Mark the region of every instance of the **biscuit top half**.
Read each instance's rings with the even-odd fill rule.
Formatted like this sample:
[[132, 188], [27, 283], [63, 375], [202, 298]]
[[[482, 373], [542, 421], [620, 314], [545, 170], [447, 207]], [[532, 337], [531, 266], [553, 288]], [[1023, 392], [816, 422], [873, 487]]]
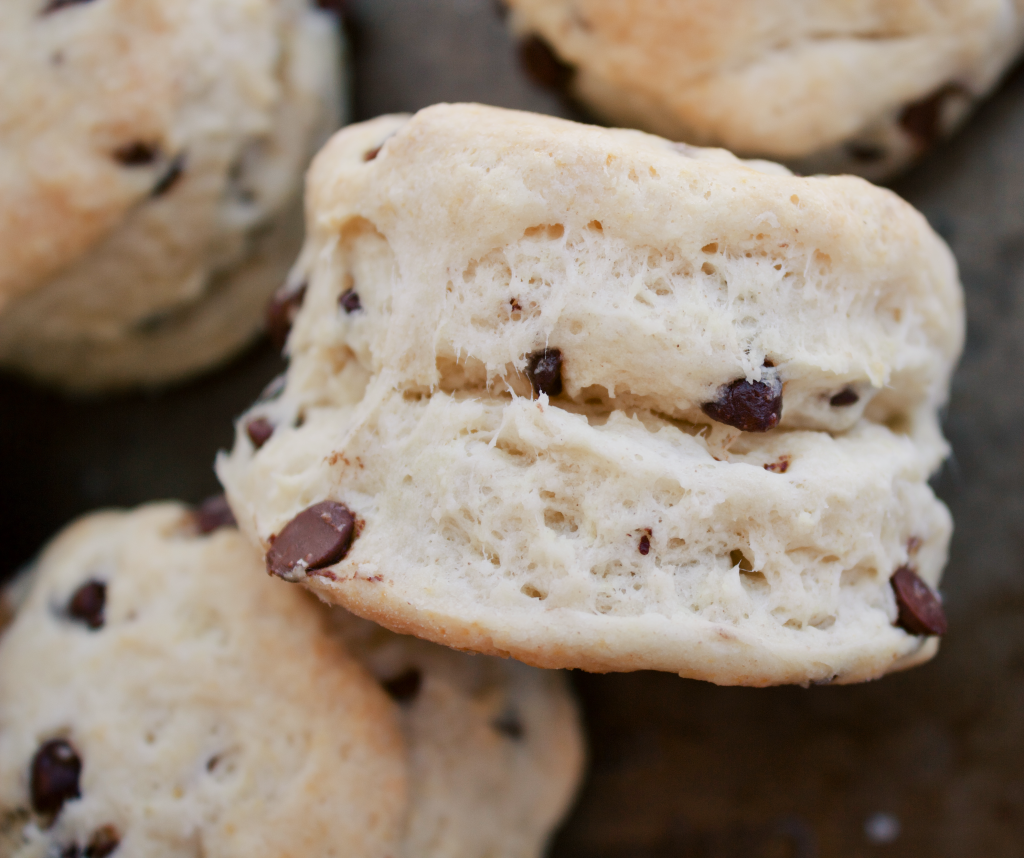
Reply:
[[705, 419], [703, 408], [731, 384], [781, 386], [783, 425], [842, 432], [865, 413], [874, 421], [900, 425], [942, 403], [964, 335], [962, 295], [952, 254], [921, 215], [894, 194], [853, 177], [798, 177], [774, 163], [738, 160], [725, 151], [684, 146], [636, 131], [603, 129], [536, 115], [476, 105], [436, 105], [413, 116], [388, 116], [340, 131], [318, 156], [307, 179], [307, 243], [291, 277], [291, 290], [306, 288], [305, 303], [289, 342], [294, 377], [320, 374], [302, 367], [325, 365], [324, 349], [350, 348], [362, 366], [405, 390], [494, 388], [530, 394], [529, 375], [543, 351], [559, 351], [563, 396], [577, 403], [648, 409], [679, 419]]

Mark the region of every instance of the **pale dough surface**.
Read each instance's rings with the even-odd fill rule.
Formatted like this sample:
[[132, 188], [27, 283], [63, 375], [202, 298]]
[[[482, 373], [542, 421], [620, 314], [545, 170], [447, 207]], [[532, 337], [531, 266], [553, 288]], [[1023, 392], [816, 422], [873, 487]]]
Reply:
[[72, 389], [90, 390], [175, 380], [224, 359], [253, 338], [261, 326], [262, 308], [302, 241], [297, 196], [308, 159], [339, 121], [341, 108], [341, 48], [336, 20], [303, 0], [185, 0], [171, 5], [150, 0], [106, 0], [66, 5], [44, 14], [36, 0], [5, 3], [0, 39], [0, 75], [8, 82], [0, 103], [0, 364]]
[[859, 2], [807, 0], [699, 0], [619, 2], [615, 0], [507, 0], [514, 32], [542, 37], [575, 72], [569, 83], [571, 93], [614, 123], [639, 127], [679, 140], [795, 162], [802, 171], [854, 172], [877, 179], [889, 176], [912, 161], [922, 148], [904, 114], [909, 105], [921, 105], [942, 91], [934, 117], [924, 121], [938, 136], [951, 130], [997, 82], [1019, 52], [1024, 34], [1024, 4], [1018, 0], [863, 0]]
[[[319, 595], [392, 628], [460, 648], [514, 656], [533, 664], [604, 671], [654, 668], [729, 684], [863, 680], [928, 658], [937, 645], [895, 627], [896, 605], [888, 577], [908, 562], [934, 587], [945, 561], [951, 521], [926, 483], [946, 451], [936, 420], [963, 337], [962, 296], [951, 254], [920, 215], [894, 195], [854, 178], [800, 178], [767, 163], [743, 164], [723, 151], [681, 148], [639, 132], [611, 131], [492, 108], [454, 104], [353, 127], [336, 136], [316, 160], [307, 183], [307, 244], [290, 278], [307, 289], [288, 347], [291, 363], [283, 388], [242, 418], [234, 450], [217, 467], [243, 531], [264, 548], [297, 513], [323, 499], [344, 502], [364, 524], [345, 559], [305, 580]], [[732, 379], [753, 380], [776, 373], [783, 390], [782, 423], [768, 434], [742, 432], [709, 419], [699, 407]], [[523, 373], [529, 355], [547, 347], [561, 349], [564, 391], [534, 398]], [[257, 416], [277, 427], [263, 447], [255, 450], [244, 429]], [[853, 405], [831, 406], [831, 397], [847, 388], [858, 394]], [[348, 312], [338, 302], [349, 291], [359, 295], [360, 309]]]
[[[320, 612], [304, 595], [254, 573], [251, 548], [230, 528], [199, 536], [188, 511], [177, 504], [158, 504], [127, 513], [99, 513], [80, 520], [62, 533], [43, 553], [16, 618], [0, 640], [0, 854], [21, 858], [42, 858], [87, 845], [97, 830], [112, 825], [121, 839], [117, 854], [160, 858], [205, 856], [394, 856], [400, 843], [407, 810], [407, 762], [397, 711], [374, 680], [323, 625]], [[29, 809], [29, 770], [38, 746], [52, 738], [70, 741], [82, 761], [79, 799], [67, 801], [51, 828], [42, 828]], [[67, 615], [67, 605], [78, 588], [92, 579], [106, 583], [105, 623], [95, 630]]]

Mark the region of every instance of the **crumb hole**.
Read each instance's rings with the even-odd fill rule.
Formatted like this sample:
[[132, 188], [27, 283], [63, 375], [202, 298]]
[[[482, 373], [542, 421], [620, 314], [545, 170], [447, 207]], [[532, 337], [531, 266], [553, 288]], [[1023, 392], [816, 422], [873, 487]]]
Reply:
[[718, 252], [718, 242], [712, 242], [702, 247], [702, 252], [709, 254], [714, 254]]

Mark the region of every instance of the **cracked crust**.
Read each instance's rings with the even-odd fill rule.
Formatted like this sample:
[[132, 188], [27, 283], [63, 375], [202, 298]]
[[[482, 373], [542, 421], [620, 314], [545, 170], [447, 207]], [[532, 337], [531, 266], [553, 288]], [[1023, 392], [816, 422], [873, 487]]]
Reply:
[[573, 71], [563, 73], [570, 93], [616, 124], [635, 126], [690, 143], [723, 146], [737, 152], [786, 160], [803, 172], [853, 172], [878, 180], [899, 171], [963, 120], [972, 105], [995, 85], [1019, 51], [1024, 34], [1024, 5], [1017, 0], [923, 3], [912, 0], [853, 4], [694, 0], [666, 3], [653, 0], [624, 4], [609, 0], [507, 0], [512, 29], [521, 36], [540, 36]]
[[335, 20], [301, 0], [190, 0], [174, 4], [121, 0], [65, 5], [43, 16], [35, 0], [7, 3], [0, 33], [0, 73], [21, 84], [5, 88], [2, 98], [5, 129], [0, 162], [0, 364], [66, 387], [87, 390], [164, 382], [193, 373], [230, 355], [255, 336], [261, 325], [261, 309], [302, 241], [297, 194], [307, 160], [339, 121], [339, 41]]

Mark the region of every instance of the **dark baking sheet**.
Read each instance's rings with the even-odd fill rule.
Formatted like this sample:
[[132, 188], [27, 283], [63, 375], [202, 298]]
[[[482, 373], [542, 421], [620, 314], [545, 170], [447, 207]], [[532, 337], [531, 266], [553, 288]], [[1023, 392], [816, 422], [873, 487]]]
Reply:
[[[951, 558], [943, 586], [951, 629], [935, 662], [863, 687], [729, 689], [652, 673], [601, 676], [574, 674], [592, 741], [590, 772], [576, 809], [554, 842], [553, 856], [803, 858], [814, 856], [1021, 856], [1024, 849], [1024, 459], [1021, 455], [1024, 249], [1024, 73], [1017, 71], [956, 138], [942, 146], [894, 187], [924, 212], [957, 253], [967, 294], [969, 333], [945, 426], [956, 453], [935, 484], [957, 520]], [[262, 344], [221, 371], [173, 391], [96, 401], [69, 401], [11, 379], [0, 379], [0, 574], [7, 575], [28, 559], [59, 526], [88, 509], [168, 497], [197, 501], [218, 489], [210, 467], [215, 451], [231, 441], [231, 423], [283, 364]], [[559, 98], [531, 86], [517, 66], [514, 48], [491, 0], [355, 0], [349, 4], [354, 60], [354, 118], [415, 109], [437, 101], [474, 100], [573, 117]]]

